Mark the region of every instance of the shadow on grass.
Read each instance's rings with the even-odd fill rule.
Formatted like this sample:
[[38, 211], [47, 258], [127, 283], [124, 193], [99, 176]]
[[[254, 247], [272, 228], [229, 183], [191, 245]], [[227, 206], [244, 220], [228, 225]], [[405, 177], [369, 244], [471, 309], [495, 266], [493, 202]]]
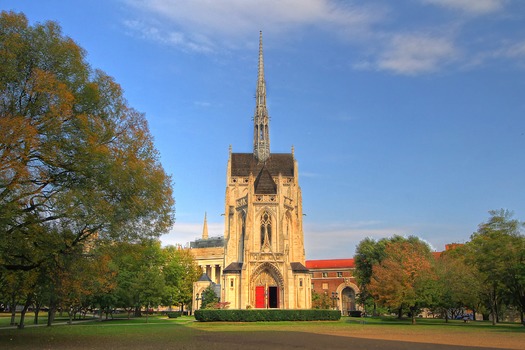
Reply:
[[356, 324], [374, 326], [380, 327], [385, 326], [416, 327], [453, 328], [475, 330], [491, 332], [502, 332], [525, 333], [525, 327], [518, 323], [499, 323], [495, 326], [489, 321], [471, 321], [466, 323], [461, 320], [450, 320], [446, 323], [444, 319], [439, 319], [417, 318], [415, 325], [411, 325], [411, 318], [381, 317], [370, 317], [360, 318], [346, 317], [341, 320], [348, 324]]
[[[250, 323], [248, 327], [238, 327], [234, 324], [210, 323], [197, 323], [191, 318], [172, 320], [162, 319], [146, 324], [144, 318], [127, 321], [125, 320], [87, 323], [69, 326], [30, 328], [23, 330], [0, 330], [0, 344], [7, 344], [9, 349], [73, 349], [77, 350], [90, 349], [176, 349], [204, 349], [211, 348], [215, 350], [256, 349], [328, 349], [387, 349], [391, 350], [414, 349], [433, 350], [472, 349], [464, 346], [435, 344], [359, 338], [337, 335], [321, 334], [314, 332], [320, 323], [296, 323], [307, 327], [301, 331], [294, 330], [292, 326], [283, 326], [278, 330], [262, 327], [268, 323]], [[341, 321], [332, 324], [346, 325]], [[329, 326], [333, 323], [322, 323]], [[279, 322], [271, 322], [275, 326]]]

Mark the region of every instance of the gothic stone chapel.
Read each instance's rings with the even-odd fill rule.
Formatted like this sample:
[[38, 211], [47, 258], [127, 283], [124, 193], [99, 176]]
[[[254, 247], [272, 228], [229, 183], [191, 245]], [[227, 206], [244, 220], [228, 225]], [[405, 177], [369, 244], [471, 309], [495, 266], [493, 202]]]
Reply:
[[262, 35], [260, 32], [258, 74], [256, 90], [256, 104], [254, 116], [253, 153], [232, 153], [231, 146], [227, 166], [227, 183], [225, 199], [224, 268], [221, 281], [221, 301], [230, 303], [228, 307], [232, 309], [257, 308], [303, 309], [311, 308], [311, 283], [309, 271], [305, 266], [305, 256], [302, 220], [302, 199], [298, 179], [298, 166], [292, 149], [291, 153], [270, 153], [269, 117], [266, 105], [266, 93], [263, 58]]

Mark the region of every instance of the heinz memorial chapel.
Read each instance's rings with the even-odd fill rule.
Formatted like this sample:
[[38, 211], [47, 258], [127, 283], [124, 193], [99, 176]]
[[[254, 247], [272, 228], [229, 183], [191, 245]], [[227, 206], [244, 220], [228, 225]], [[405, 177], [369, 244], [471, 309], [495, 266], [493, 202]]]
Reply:
[[221, 302], [229, 302], [228, 309], [262, 308], [303, 309], [311, 309], [311, 278], [308, 270], [305, 266], [305, 255], [302, 218], [302, 202], [301, 191], [298, 181], [298, 165], [294, 155], [293, 146], [291, 153], [271, 153], [270, 148], [270, 120], [266, 105], [266, 88], [265, 84], [262, 39], [262, 32], [259, 41], [259, 55], [255, 113], [253, 119], [253, 153], [233, 153], [230, 147], [227, 169], [225, 202], [224, 243], [224, 268], [221, 275], [217, 280], [220, 284]]

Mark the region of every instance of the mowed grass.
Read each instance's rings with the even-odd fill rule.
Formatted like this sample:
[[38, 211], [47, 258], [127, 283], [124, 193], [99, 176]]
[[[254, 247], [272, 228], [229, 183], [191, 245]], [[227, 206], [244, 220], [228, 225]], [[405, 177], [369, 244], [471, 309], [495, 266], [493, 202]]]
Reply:
[[418, 325], [411, 325], [409, 320], [401, 320], [386, 318], [343, 318], [339, 321], [315, 322], [272, 322], [250, 323], [207, 323], [195, 322], [193, 317], [185, 317], [170, 319], [164, 316], [152, 316], [146, 324], [146, 318], [120, 319], [101, 322], [97, 321], [81, 322], [71, 325], [59, 325], [51, 327], [28, 327], [22, 330], [14, 329], [0, 329], [0, 345], [7, 345], [5, 349], [200, 349], [204, 348], [229, 349], [288, 348], [292, 347], [313, 349], [327, 347], [337, 348], [335, 339], [345, 344], [349, 338], [384, 339], [390, 341], [402, 341], [520, 349], [525, 349], [525, 327], [517, 324], [500, 324], [493, 326], [488, 322], [474, 322], [450, 321], [446, 324], [443, 320], [429, 319], [418, 319]]

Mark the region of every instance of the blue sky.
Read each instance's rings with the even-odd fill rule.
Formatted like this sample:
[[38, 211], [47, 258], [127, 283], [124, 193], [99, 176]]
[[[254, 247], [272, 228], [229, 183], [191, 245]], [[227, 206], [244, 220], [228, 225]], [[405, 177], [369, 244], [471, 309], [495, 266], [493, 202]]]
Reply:
[[488, 218], [488, 210], [506, 208], [513, 211], [518, 219], [525, 221], [525, 0], [386, 0], [354, 1], [309, 0], [226, 1], [130, 0], [58, 1], [0, 0], [0, 9], [24, 12], [31, 23], [53, 20], [59, 22], [64, 32], [87, 51], [87, 59], [93, 68], [100, 68], [120, 82], [130, 105], [146, 115], [165, 170], [173, 176], [176, 205], [176, 223], [172, 231], [161, 238], [165, 244], [186, 243], [201, 236], [204, 215], [207, 211], [210, 236], [222, 236], [226, 169], [229, 144], [235, 152], [251, 152], [259, 30], [263, 31], [265, 66], [272, 152], [290, 152], [293, 145], [298, 160], [303, 198], [305, 242], [307, 259], [352, 257], [359, 241], [366, 237], [381, 238], [394, 234], [416, 235], [429, 242], [435, 250], [443, 250], [446, 243], [467, 241], [479, 224]]

